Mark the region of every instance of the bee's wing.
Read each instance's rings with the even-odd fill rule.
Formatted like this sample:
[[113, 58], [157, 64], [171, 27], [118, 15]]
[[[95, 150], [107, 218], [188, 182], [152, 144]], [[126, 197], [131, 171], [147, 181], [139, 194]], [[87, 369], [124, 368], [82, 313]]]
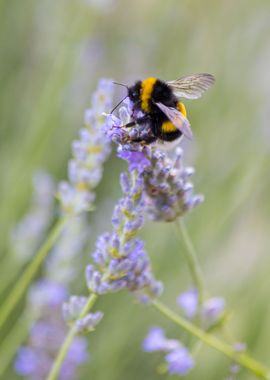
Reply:
[[158, 103], [155, 103], [160, 110], [164, 113], [176, 128], [182, 132], [184, 136], [185, 136], [189, 139], [192, 139], [192, 132], [191, 130], [189, 121], [185, 118], [181, 112], [180, 112], [175, 108], [166, 106], [162, 103], [156, 102]]
[[215, 80], [214, 76], [210, 74], [204, 73], [201, 73], [187, 76], [171, 81], [166, 82], [172, 90], [178, 99], [179, 98], [196, 99], [202, 96], [203, 93], [207, 90], [214, 84]]

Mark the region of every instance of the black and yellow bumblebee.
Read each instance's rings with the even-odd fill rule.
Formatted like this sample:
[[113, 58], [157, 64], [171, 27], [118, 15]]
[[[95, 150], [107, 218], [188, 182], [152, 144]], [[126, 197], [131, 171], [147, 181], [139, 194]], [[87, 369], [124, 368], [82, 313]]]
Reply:
[[125, 86], [128, 92], [127, 95], [133, 104], [133, 110], [135, 115], [137, 111], [142, 111], [144, 116], [138, 117], [134, 117], [132, 121], [123, 127], [132, 127], [136, 125], [144, 126], [150, 130], [151, 134], [145, 135], [140, 139], [132, 140], [135, 142], [142, 142], [145, 144], [149, 144], [157, 140], [166, 141], [173, 141], [179, 138], [183, 135], [190, 139], [192, 138], [192, 133], [184, 104], [181, 102], [181, 98], [194, 99], [200, 98], [202, 94], [211, 87], [215, 80], [213, 75], [205, 73], [191, 75], [182, 77], [172, 81], [165, 81], [152, 77], [142, 80], [136, 81], [134, 85], [130, 86]]

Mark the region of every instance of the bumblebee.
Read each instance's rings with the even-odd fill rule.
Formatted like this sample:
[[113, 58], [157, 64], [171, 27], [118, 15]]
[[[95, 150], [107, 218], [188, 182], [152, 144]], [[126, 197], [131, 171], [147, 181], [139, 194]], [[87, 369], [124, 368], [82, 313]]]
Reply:
[[133, 104], [133, 114], [136, 115], [137, 111], [143, 111], [143, 117], [133, 117], [133, 120], [123, 127], [132, 127], [136, 125], [145, 126], [145, 130], [150, 130], [152, 134], [144, 135], [142, 139], [131, 140], [137, 142], [141, 142], [149, 144], [157, 140], [166, 141], [173, 141], [179, 138], [183, 135], [190, 139], [192, 138], [192, 133], [184, 104], [181, 102], [181, 98], [194, 99], [198, 98], [214, 84], [215, 80], [213, 75], [205, 73], [201, 73], [188, 76], [185, 76], [175, 80], [166, 82], [153, 77], [137, 81], [133, 86], [126, 86], [128, 91], [127, 95]]

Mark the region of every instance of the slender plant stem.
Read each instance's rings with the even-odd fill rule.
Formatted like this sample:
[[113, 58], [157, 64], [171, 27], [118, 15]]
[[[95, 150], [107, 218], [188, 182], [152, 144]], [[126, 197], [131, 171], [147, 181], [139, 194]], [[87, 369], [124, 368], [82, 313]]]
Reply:
[[28, 330], [27, 328], [29, 324], [28, 318], [28, 314], [25, 310], [22, 315], [16, 321], [14, 326], [9, 333], [2, 342], [1, 345], [0, 355], [1, 359], [0, 370], [0, 377], [4, 375], [14, 356], [18, 348], [26, 338], [28, 334]]
[[26, 268], [17, 282], [1, 306], [0, 313], [0, 328], [2, 327], [15, 307], [16, 305], [24, 294], [42, 264], [46, 258], [50, 250], [54, 244], [61, 232], [67, 220], [66, 218], [62, 218], [56, 223], [48, 236], [46, 240], [40, 248], [35, 256], [31, 262]]
[[233, 347], [223, 342], [214, 336], [204, 331], [184, 318], [177, 314], [165, 305], [159, 301], [156, 300], [151, 304], [165, 316], [185, 330], [200, 340], [204, 343], [221, 352], [235, 362], [239, 364], [255, 374], [259, 378], [267, 380], [270, 380], [270, 370], [247, 354], [243, 353], [237, 353], [233, 348]]
[[[56, 380], [58, 377], [59, 372], [61, 369], [63, 363], [71, 345], [77, 333], [77, 330], [75, 322], [70, 329], [61, 347], [55, 360], [48, 376], [46, 380]], [[98, 296], [95, 294], [91, 294], [89, 297], [87, 302], [80, 314], [78, 319], [80, 319], [84, 317], [91, 309], [96, 301]]]
[[184, 249], [184, 254], [187, 261], [194, 285], [198, 291], [198, 298], [199, 304], [203, 304], [204, 294], [204, 285], [202, 271], [197, 257], [196, 252], [190, 237], [184, 221], [182, 217], [176, 221], [177, 228], [179, 229], [183, 238], [185, 245], [187, 249], [185, 251]]

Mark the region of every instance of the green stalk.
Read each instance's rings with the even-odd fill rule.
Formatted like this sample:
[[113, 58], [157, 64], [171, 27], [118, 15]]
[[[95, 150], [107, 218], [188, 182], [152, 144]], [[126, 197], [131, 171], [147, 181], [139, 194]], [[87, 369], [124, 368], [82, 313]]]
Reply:
[[[77, 333], [76, 324], [74, 323], [70, 329], [61, 347], [55, 360], [48, 376], [45, 380], [56, 380], [58, 377], [59, 372], [61, 369], [63, 363], [71, 345]], [[79, 316], [78, 320], [79, 319], [83, 318], [91, 309], [95, 303], [97, 299], [98, 296], [95, 294], [91, 294], [89, 297], [87, 302]]]
[[18, 348], [26, 338], [29, 332], [27, 327], [29, 323], [28, 319], [28, 315], [25, 310], [22, 315], [18, 318], [13, 327], [5, 339], [2, 341], [1, 346], [0, 355], [1, 359], [0, 372], [0, 377], [4, 375], [14, 356]]
[[43, 245], [40, 248], [35, 256], [31, 262], [26, 268], [7, 297], [4, 302], [1, 306], [0, 315], [0, 328], [4, 325], [13, 310], [24, 294], [42, 264], [46, 258], [49, 252], [62, 231], [67, 219], [63, 218], [58, 220], [58, 222], [54, 226]]
[[200, 306], [203, 302], [204, 296], [204, 287], [202, 271], [197, 257], [195, 249], [192, 242], [185, 224], [183, 218], [180, 219], [175, 222], [178, 229], [179, 229], [183, 238], [186, 248], [186, 250], [184, 250], [184, 254], [187, 261], [194, 285], [198, 291], [198, 299]]
[[239, 364], [247, 369], [253, 373], [259, 378], [267, 380], [270, 380], [270, 370], [266, 367], [245, 353], [237, 353], [233, 348], [233, 347], [223, 342], [214, 336], [204, 331], [184, 318], [177, 314], [165, 305], [159, 301], [156, 300], [152, 302], [153, 306], [169, 319], [201, 341], [211, 347], [221, 352], [235, 362]]

